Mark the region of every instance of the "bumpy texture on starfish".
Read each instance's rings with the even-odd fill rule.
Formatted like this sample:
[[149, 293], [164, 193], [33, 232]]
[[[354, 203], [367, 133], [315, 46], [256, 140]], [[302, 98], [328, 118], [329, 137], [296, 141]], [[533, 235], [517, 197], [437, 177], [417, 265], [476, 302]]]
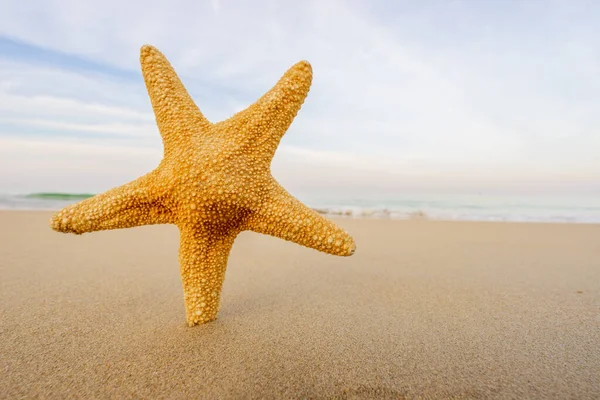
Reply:
[[287, 192], [271, 175], [270, 164], [280, 140], [292, 122], [308, 94], [312, 79], [312, 69], [308, 62], [300, 62], [291, 67], [270, 91], [249, 107], [226, 120], [214, 124], [208, 121], [196, 106], [166, 58], [155, 47], [143, 46], [140, 58], [143, 75], [163, 142], [164, 156], [157, 168], [136, 180], [60, 210], [50, 219], [51, 227], [57, 231], [75, 234], [153, 224], [176, 224], [180, 231], [179, 258], [188, 326], [216, 320], [228, 257], [235, 238], [241, 231], [248, 230], [270, 235], [334, 255], [347, 256], [354, 254], [355, 245], [351, 236], [335, 224], [304, 205]]

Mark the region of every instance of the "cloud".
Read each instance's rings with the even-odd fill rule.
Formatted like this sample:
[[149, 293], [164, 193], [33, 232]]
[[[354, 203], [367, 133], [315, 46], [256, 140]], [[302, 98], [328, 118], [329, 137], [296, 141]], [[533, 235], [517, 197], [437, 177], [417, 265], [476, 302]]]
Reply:
[[97, 140], [82, 143], [62, 138], [23, 138], [19, 135], [6, 135], [0, 138], [0, 165], [3, 193], [28, 193], [38, 191], [59, 191], [70, 192], [74, 191], [99, 192], [134, 179], [155, 167], [162, 156], [162, 150], [154, 148], [141, 148], [111, 144], [107, 145]]
[[[20, 135], [23, 142], [11, 142], [23, 152], [34, 151], [23, 143], [29, 140], [59, 141], [68, 139], [87, 146], [105, 146], [97, 157], [111, 157], [109, 149], [146, 148], [160, 152], [160, 141], [139, 69], [138, 54], [141, 44], [153, 43], [167, 55], [204, 113], [215, 122], [244, 108], [269, 89], [290, 66], [302, 58], [311, 61], [315, 75], [309, 97], [285, 138], [274, 162], [274, 172], [291, 186], [338, 186], [406, 188], [407, 182], [426, 182], [430, 186], [446, 187], [448, 182], [464, 182], [465, 186], [532, 184], [552, 185], [600, 181], [600, 118], [597, 112], [600, 106], [600, 35], [592, 17], [598, 7], [590, 2], [587, 14], [582, 12], [583, 3], [554, 2], [550, 7], [526, 2], [509, 6], [486, 2], [399, 3], [379, 2], [311, 1], [298, 3], [263, 1], [148, 2], [142, 3], [107, 0], [99, 6], [73, 1], [32, 1], [24, 3], [7, 3], [0, 18], [0, 35], [27, 44], [28, 56], [0, 57], [0, 135]], [[310, 172], [314, 184], [293, 170], [300, 167]], [[64, 172], [74, 187], [85, 182]], [[131, 167], [123, 160], [123, 176], [131, 176]], [[0, 172], [0, 189], [8, 183]]]

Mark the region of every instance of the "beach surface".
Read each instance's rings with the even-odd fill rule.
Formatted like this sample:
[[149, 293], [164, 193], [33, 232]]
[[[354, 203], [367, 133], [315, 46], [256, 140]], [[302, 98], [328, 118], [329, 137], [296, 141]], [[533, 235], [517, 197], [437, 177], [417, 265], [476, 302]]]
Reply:
[[175, 226], [150, 226], [74, 236], [53, 232], [48, 226], [49, 212], [0, 211], [0, 398], [171, 399], [196, 398], [218, 399], [279, 398], [344, 399], [380, 398], [399, 399], [427, 398], [508, 399], [600, 399], [600, 225], [539, 224], [337, 219], [338, 223], [355, 236], [357, 253], [349, 258], [331, 256], [258, 233], [244, 232], [237, 239], [230, 257], [218, 320], [191, 328], [186, 325], [177, 254], [179, 237]]

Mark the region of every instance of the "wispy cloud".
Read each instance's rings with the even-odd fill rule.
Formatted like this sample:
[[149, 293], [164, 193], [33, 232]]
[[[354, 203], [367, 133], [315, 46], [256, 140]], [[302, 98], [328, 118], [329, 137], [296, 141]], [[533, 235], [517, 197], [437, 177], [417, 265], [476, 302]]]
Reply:
[[[81, 162], [75, 151], [92, 153], [95, 146], [103, 146], [88, 166], [100, 191], [116, 181], [103, 179], [102, 160], [111, 160], [112, 168], [122, 168], [122, 179], [133, 175], [134, 167], [122, 156], [129, 147], [136, 149], [142, 167], [150, 166], [161, 153], [160, 141], [138, 66], [139, 47], [146, 42], [158, 46], [170, 59], [203, 112], [213, 121], [221, 120], [250, 104], [273, 85], [287, 68], [302, 58], [311, 61], [315, 75], [308, 100], [284, 139], [274, 163], [274, 174], [295, 187], [342, 187], [369, 188], [375, 185], [402, 190], [416, 182], [433, 187], [457, 185], [477, 187], [539, 184], [568, 188], [573, 181], [580, 187], [597, 187], [600, 180], [600, 52], [600, 28], [595, 25], [600, 9], [596, 2], [494, 2], [460, 1], [399, 2], [311, 1], [298, 3], [262, 1], [148, 2], [121, 2], [110, 0], [94, 5], [74, 1], [37, 1], [4, 3], [0, 23], [0, 137], [10, 141], [10, 151], [51, 172], [53, 165]], [[35, 150], [26, 144], [41, 141], [52, 148], [43, 164], [28, 155]], [[74, 190], [90, 181], [63, 170], [61, 180]], [[76, 139], [79, 144], [72, 154], [51, 146]], [[0, 172], [0, 188], [14, 188], [13, 175]], [[34, 187], [31, 173], [22, 173], [18, 181]], [[3, 171], [16, 167], [4, 159]]]

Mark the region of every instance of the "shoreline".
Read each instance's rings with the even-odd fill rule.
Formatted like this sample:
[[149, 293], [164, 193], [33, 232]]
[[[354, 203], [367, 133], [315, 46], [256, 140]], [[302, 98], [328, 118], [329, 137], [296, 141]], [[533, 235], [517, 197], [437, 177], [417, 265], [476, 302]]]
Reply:
[[[362, 220], [410, 222], [428, 222], [435, 223], [439, 222], [446, 223], [479, 223], [502, 224], [522, 224], [565, 225], [578, 225], [593, 226], [600, 225], [600, 222], [593, 221], [589, 222], [579, 221], [553, 221], [531, 220], [512, 220], [482, 219], [451, 219], [424, 217], [409, 217], [405, 218], [391, 217], [363, 216], [332, 214], [321, 213], [316, 209], [312, 209], [327, 218], [334, 220], [355, 220], [360, 221]], [[50, 215], [60, 210], [34, 209], [4, 209], [0, 208], [0, 213], [46, 213]]]
[[[395, 196], [380, 196], [366, 193], [361, 195], [336, 197], [332, 195], [326, 196], [307, 195], [297, 198], [316, 212], [329, 218], [372, 219], [412, 220], [469, 221], [557, 223], [600, 224], [600, 206], [595, 198], [588, 195], [555, 195], [551, 197], [527, 195], [496, 195], [473, 196], [462, 194], [433, 195], [419, 194], [399, 194]], [[22, 194], [0, 194], [0, 210], [54, 211], [94, 196], [89, 194], [53, 192]]]

